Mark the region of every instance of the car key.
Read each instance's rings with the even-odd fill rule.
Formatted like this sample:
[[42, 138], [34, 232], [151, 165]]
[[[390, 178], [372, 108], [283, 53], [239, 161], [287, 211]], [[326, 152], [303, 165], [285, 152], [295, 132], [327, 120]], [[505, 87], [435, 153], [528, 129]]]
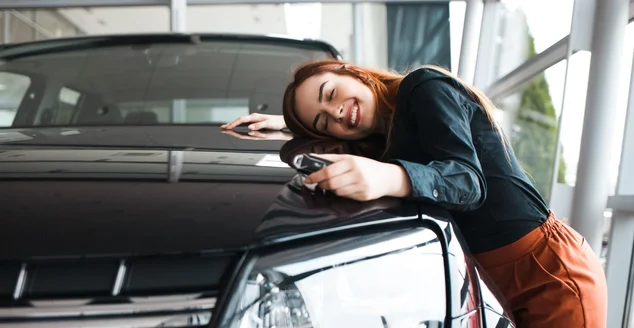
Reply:
[[321, 158], [320, 158], [306, 154], [300, 154], [295, 156], [293, 161], [293, 165], [298, 171], [307, 175], [311, 174], [319, 170], [324, 168], [333, 163], [329, 161]]

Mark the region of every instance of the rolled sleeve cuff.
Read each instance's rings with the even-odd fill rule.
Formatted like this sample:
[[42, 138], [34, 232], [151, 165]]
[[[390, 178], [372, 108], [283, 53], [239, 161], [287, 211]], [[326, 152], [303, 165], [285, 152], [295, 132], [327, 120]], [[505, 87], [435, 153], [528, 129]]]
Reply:
[[439, 201], [440, 191], [437, 185], [435, 175], [431, 168], [423, 165], [402, 160], [394, 160], [393, 163], [399, 165], [405, 169], [410, 181], [412, 189], [412, 198], [421, 199], [437, 202]]

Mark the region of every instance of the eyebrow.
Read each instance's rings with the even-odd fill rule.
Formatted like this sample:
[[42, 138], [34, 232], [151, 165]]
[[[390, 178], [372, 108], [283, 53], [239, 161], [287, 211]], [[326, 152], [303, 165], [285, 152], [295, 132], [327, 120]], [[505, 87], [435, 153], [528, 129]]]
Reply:
[[324, 86], [328, 81], [323, 82], [320, 86], [319, 91], [319, 96], [318, 100], [321, 104], [323, 96], [323, 92]]
[[[319, 93], [318, 100], [321, 104], [323, 97], [323, 91], [325, 84], [329, 81], [326, 81], [322, 83], [319, 88]], [[312, 125], [315, 130], [319, 130], [317, 128], [317, 124], [319, 120], [321, 114], [317, 114], [316, 117], [315, 117]]]

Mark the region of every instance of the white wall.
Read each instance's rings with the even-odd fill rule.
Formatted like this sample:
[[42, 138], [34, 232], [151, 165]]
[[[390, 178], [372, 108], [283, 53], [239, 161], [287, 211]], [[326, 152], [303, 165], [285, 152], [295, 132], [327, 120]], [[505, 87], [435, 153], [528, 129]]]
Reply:
[[80, 8], [62, 9], [58, 10], [62, 15], [86, 34], [107, 34], [130, 33], [146, 33], [167, 32], [170, 28], [170, 13], [168, 7], [151, 6], [153, 7], [128, 7]]
[[[189, 6], [187, 10], [187, 30], [193, 32], [213, 32], [259, 34], [286, 34], [287, 30], [283, 5], [227, 5]], [[87, 34], [134, 33], [154, 33], [170, 31], [170, 12], [168, 7], [148, 6], [144, 7], [118, 7], [61, 9], [58, 11]]]
[[[316, 38], [330, 43], [341, 52], [346, 60], [353, 60], [352, 40], [353, 26], [353, 12], [351, 3], [341, 3], [337, 4], [321, 4], [317, 35], [306, 28], [288, 25], [284, 4], [248, 5], [204, 5], [189, 6], [187, 10], [187, 32], [215, 32], [257, 34], [270, 34], [289, 35], [293, 37], [303, 37]], [[170, 15], [168, 7], [141, 7], [75, 8], [58, 10], [61, 14], [87, 34], [134, 33], [156, 33], [169, 31]], [[362, 10], [364, 17], [364, 64], [373, 67], [387, 67], [387, 25], [386, 8], [384, 4], [362, 3]]]
[[341, 52], [344, 59], [351, 61], [353, 60], [352, 38], [353, 30], [353, 15], [352, 4], [346, 3], [340, 3], [338, 4], [322, 4], [320, 39], [330, 43]]
[[208, 5], [189, 6], [187, 12], [187, 30], [191, 32], [220, 32], [229, 33], [258, 34], [287, 34], [287, 28], [283, 3], [274, 5]]
[[361, 4], [364, 17], [363, 22], [364, 44], [364, 56], [363, 63], [365, 66], [377, 68], [384, 68], [388, 67], [387, 15], [387, 9], [385, 4], [377, 3], [365, 3]]

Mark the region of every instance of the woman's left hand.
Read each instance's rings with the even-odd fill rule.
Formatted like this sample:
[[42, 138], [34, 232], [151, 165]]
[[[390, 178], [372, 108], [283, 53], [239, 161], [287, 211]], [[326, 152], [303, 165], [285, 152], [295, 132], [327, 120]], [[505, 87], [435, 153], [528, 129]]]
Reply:
[[312, 154], [315, 156], [333, 162], [325, 168], [313, 173], [306, 178], [305, 183], [310, 184], [317, 184], [321, 189], [333, 191], [336, 195], [362, 201], [368, 201], [386, 196], [399, 197], [408, 196], [411, 192], [411, 185], [408, 175], [402, 167], [394, 164], [384, 163], [360, 156], [333, 154]]

